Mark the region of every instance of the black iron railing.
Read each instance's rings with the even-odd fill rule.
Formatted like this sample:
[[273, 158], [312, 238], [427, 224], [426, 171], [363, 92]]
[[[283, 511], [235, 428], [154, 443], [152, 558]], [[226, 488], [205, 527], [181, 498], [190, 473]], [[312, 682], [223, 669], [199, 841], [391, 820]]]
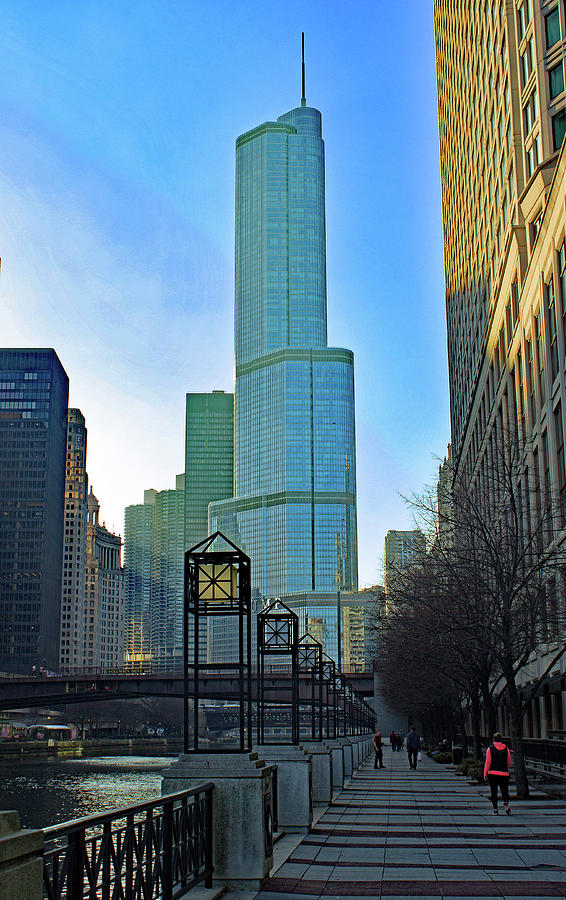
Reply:
[[176, 900], [192, 886], [204, 880], [206, 887], [212, 887], [212, 783], [206, 783], [196, 788], [95, 816], [81, 818], [45, 829], [43, 900]]
[[523, 753], [528, 762], [529, 759], [551, 765], [566, 767], [566, 743], [558, 741], [552, 741], [540, 739], [523, 739], [522, 742]]

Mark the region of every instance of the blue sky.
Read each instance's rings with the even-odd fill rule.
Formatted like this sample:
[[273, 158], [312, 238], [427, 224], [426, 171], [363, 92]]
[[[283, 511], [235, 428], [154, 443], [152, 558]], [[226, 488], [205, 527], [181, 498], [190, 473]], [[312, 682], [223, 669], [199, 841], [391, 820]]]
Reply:
[[338, 0], [276, 3], [260, 0], [25, 2], [0, 2], [0, 256], [1, 346], [54, 346], [70, 378], [70, 404], [82, 409], [88, 424], [88, 472], [107, 525], [122, 532], [124, 505], [142, 501], [144, 488], [173, 488], [175, 474], [183, 470], [185, 392], [233, 388], [234, 143], [237, 135], [294, 107], [300, 100], [300, 32], [306, 32], [307, 102], [322, 111], [326, 150], [329, 345], [353, 348], [356, 360], [359, 545], [361, 586], [379, 581], [385, 531], [412, 526], [401, 496], [432, 482], [449, 438], [449, 424], [432, 3], [415, 0], [402, 4]]

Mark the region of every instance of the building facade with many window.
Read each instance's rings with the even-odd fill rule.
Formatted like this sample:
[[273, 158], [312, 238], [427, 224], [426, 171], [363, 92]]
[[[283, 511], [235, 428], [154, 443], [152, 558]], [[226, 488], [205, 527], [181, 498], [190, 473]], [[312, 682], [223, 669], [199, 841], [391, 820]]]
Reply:
[[87, 665], [85, 638], [86, 562], [87, 528], [87, 486], [88, 480], [86, 468], [87, 431], [84, 417], [79, 409], [68, 409], [65, 487], [65, 516], [63, 540], [63, 557], [59, 665], [61, 672]]
[[357, 590], [356, 462], [355, 453], [353, 355], [350, 350], [328, 347], [325, 214], [325, 169], [321, 114], [303, 99], [298, 107], [238, 137], [236, 144], [235, 382], [235, 459], [233, 497], [210, 505], [210, 531], [219, 530], [244, 549], [252, 561], [252, 586], [262, 598], [282, 597], [292, 607], [294, 595], [300, 608], [304, 593], [334, 595], [337, 589]]
[[0, 349], [0, 671], [30, 673], [33, 666], [56, 671], [59, 663], [60, 613], [63, 551], [64, 504], [68, 395], [68, 378], [54, 350], [50, 349]]
[[121, 668], [124, 661], [125, 639], [124, 614], [124, 571], [121, 564], [121, 553], [122, 541], [120, 536], [112, 533], [99, 520], [100, 505], [91, 488], [87, 498], [86, 590], [84, 612], [84, 657], [86, 666], [104, 669]]
[[[466, 8], [452, 0], [434, 0], [445, 264], [453, 472], [481, 479], [487, 462], [506, 439], [525, 448], [525, 488], [535, 497], [560, 495], [566, 504], [566, 474], [564, 442], [566, 335], [566, 183], [563, 140], [566, 129], [566, 98], [564, 72], [566, 49], [566, 10], [561, 0], [528, 0], [473, 2]], [[543, 697], [533, 699], [527, 718], [526, 733], [543, 737], [550, 728], [563, 728], [566, 721], [566, 694], [559, 692], [545, 713]], [[545, 652], [543, 647], [531, 665], [544, 671]], [[564, 604], [564, 583], [559, 579], [557, 586]]]

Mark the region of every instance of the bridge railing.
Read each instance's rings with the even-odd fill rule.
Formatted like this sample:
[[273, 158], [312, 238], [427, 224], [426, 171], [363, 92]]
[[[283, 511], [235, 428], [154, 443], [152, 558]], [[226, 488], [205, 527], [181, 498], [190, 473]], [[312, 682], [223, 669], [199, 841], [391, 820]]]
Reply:
[[204, 880], [206, 887], [212, 887], [212, 799], [213, 783], [206, 783], [193, 789], [165, 796], [153, 801], [132, 805], [103, 814], [78, 819], [45, 829], [44, 876], [44, 900], [108, 900], [115, 897], [176, 900], [194, 885]]
[[[55, 675], [66, 677], [87, 677], [128, 676], [168, 675], [181, 677], [183, 673], [182, 664], [175, 665], [154, 661], [136, 664], [125, 664], [120, 667], [99, 667], [95, 666], [75, 667], [62, 667], [57, 673], [52, 672], [47, 675], [35, 676], [39, 678]], [[233, 664], [202, 664], [201, 669], [208, 675], [216, 675], [226, 674], [227, 669], [233, 670]], [[265, 674], [287, 674], [291, 673], [291, 667], [285, 663], [265, 663]], [[366, 676], [373, 673], [369, 669], [353, 668], [342, 672], [347, 677]], [[0, 677], [15, 677], [20, 678], [23, 676], [12, 676], [1, 673]], [[256, 666], [252, 666], [251, 671], [256, 674]]]

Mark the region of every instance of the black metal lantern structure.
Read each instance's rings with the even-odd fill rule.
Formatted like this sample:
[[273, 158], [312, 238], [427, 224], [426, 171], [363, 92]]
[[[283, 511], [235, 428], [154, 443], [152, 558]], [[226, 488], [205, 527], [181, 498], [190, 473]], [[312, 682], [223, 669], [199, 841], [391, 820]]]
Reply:
[[341, 737], [346, 736], [346, 684], [344, 676], [341, 672], [337, 671], [335, 681], [336, 714], [337, 718], [336, 731], [336, 736]]
[[346, 735], [349, 736], [354, 733], [354, 717], [353, 713], [354, 709], [354, 692], [350, 682], [345, 682], [345, 695], [344, 706], [346, 729]]
[[337, 732], [337, 713], [335, 689], [336, 669], [336, 665], [333, 659], [325, 653], [322, 654], [322, 677], [324, 692], [325, 720], [324, 737], [335, 740]]
[[[237, 689], [231, 699], [236, 701], [239, 712], [239, 748], [211, 750], [207, 747], [207, 752], [220, 753], [250, 751], [252, 744], [251, 624], [251, 597], [250, 560], [248, 556], [220, 532], [216, 532], [185, 552], [184, 628], [184, 753], [197, 752], [199, 748], [199, 721], [200, 679], [211, 669], [233, 675], [237, 683]], [[209, 665], [200, 659], [201, 620], [216, 616], [236, 617], [238, 632], [238, 659], [231, 663]], [[191, 744], [189, 730], [189, 672], [193, 676], [193, 739]], [[189, 634], [192, 630], [193, 638], [193, 659], [189, 660]], [[215, 698], [208, 692], [207, 698]]]
[[307, 690], [310, 683], [310, 698], [302, 698], [302, 702], [309, 708], [311, 739], [321, 741], [323, 737], [323, 691], [322, 668], [322, 644], [314, 638], [307, 632], [299, 639], [298, 648], [298, 668], [301, 681], [306, 682]]
[[[298, 678], [299, 668], [298, 661], [299, 657], [298, 616], [277, 598], [270, 603], [257, 617], [257, 671], [258, 675], [257, 692], [257, 736], [258, 744], [271, 743], [265, 739], [266, 718], [269, 713], [272, 720], [279, 715], [281, 723], [290, 725], [290, 740], [277, 739], [278, 744], [284, 743], [299, 744], [299, 687]], [[276, 702], [268, 699], [270, 690], [266, 684], [265, 658], [281, 658], [290, 664], [289, 700]], [[276, 685], [272, 690], [281, 691], [280, 685]]]

